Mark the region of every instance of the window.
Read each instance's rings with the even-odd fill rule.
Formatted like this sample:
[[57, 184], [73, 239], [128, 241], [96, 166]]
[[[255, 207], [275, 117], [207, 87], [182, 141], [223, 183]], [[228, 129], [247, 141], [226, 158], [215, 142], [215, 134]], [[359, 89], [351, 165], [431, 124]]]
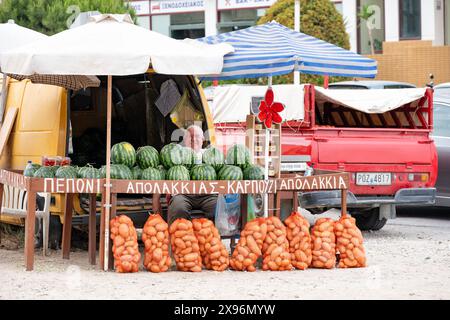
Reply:
[[441, 104], [437, 102], [434, 106], [434, 130], [433, 135], [437, 136], [450, 137], [450, 126], [448, 125], [450, 122], [450, 105]]
[[421, 0], [399, 0], [400, 16], [400, 39], [421, 39]]
[[373, 40], [373, 49], [374, 53], [382, 53], [382, 45], [385, 40], [384, 11], [384, 4], [385, 0], [358, 0], [358, 12], [362, 13], [363, 8], [367, 7], [369, 12], [373, 12], [372, 16], [368, 20], [358, 19], [358, 51], [362, 54], [372, 54], [372, 47], [371, 43]]

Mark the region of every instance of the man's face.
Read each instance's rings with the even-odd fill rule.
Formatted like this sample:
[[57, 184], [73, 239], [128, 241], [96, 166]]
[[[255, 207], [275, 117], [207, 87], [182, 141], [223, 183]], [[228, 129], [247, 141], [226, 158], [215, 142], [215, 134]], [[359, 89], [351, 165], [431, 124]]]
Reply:
[[203, 132], [200, 127], [192, 127], [188, 129], [184, 138], [185, 144], [186, 146], [191, 148], [195, 151], [198, 152], [202, 147], [204, 141]]

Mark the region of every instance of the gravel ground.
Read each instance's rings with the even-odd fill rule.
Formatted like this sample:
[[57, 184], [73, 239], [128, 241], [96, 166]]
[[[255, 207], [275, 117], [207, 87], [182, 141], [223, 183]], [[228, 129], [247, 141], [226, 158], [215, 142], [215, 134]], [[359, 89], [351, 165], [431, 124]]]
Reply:
[[[244, 273], [229, 271], [221, 273], [206, 271], [194, 274], [173, 271], [161, 274], [154, 274], [144, 271], [134, 274], [117, 274], [113, 272], [104, 272], [88, 264], [87, 252], [72, 252], [70, 260], [61, 260], [61, 252], [52, 251], [50, 256], [44, 258], [39, 251], [36, 255], [34, 272], [24, 272], [23, 251], [12, 251], [0, 249], [0, 299], [225, 299], [409, 299], [450, 299], [450, 213], [446, 212], [413, 214], [403, 211], [402, 216], [395, 220], [391, 220], [381, 231], [364, 233], [368, 264], [367, 268], [342, 270], [338, 269], [328, 270], [309, 269], [305, 271]], [[337, 216], [332, 212], [330, 216]]]

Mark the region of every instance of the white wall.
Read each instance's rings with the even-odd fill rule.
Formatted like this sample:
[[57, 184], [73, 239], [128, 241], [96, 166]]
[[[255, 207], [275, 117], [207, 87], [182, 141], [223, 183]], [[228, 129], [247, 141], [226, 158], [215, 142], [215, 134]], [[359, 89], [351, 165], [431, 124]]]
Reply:
[[435, 0], [421, 0], [421, 26], [422, 40], [434, 40], [435, 38], [435, 12], [434, 7], [435, 9], [435, 3], [434, 5]]
[[385, 2], [385, 24], [386, 36], [385, 41], [392, 42], [399, 41], [399, 2], [397, 1], [389, 0]]
[[344, 20], [346, 23], [346, 30], [349, 35], [350, 39], [350, 50], [356, 52], [358, 47], [357, 44], [357, 5], [356, 0], [343, 0], [342, 2], [343, 8], [343, 12]]
[[205, 1], [205, 36], [210, 36], [217, 35], [217, 6], [217, 2], [215, 1]]

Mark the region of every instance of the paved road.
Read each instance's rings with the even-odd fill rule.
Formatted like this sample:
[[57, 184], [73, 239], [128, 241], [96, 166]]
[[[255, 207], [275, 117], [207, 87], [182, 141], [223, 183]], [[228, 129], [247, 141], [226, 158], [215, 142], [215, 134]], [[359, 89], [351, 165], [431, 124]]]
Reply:
[[51, 299], [55, 298], [72, 299], [99, 299], [103, 298], [144, 299], [318, 299], [450, 299], [450, 213], [446, 210], [418, 210], [404, 209], [399, 211], [398, 219], [390, 221], [380, 232], [365, 232], [364, 237], [368, 260], [368, 267], [363, 269], [339, 270], [325, 270], [309, 269], [305, 271], [244, 273], [228, 271], [222, 273], [206, 272], [191, 274], [173, 271], [162, 274], [153, 274], [143, 271], [136, 274], [121, 275], [112, 272], [106, 273], [88, 265], [86, 252], [74, 252], [70, 261], [62, 261], [60, 252], [52, 252], [50, 257], [36, 256], [36, 270], [32, 272], [24, 272], [22, 252], [0, 250], [0, 299]]

